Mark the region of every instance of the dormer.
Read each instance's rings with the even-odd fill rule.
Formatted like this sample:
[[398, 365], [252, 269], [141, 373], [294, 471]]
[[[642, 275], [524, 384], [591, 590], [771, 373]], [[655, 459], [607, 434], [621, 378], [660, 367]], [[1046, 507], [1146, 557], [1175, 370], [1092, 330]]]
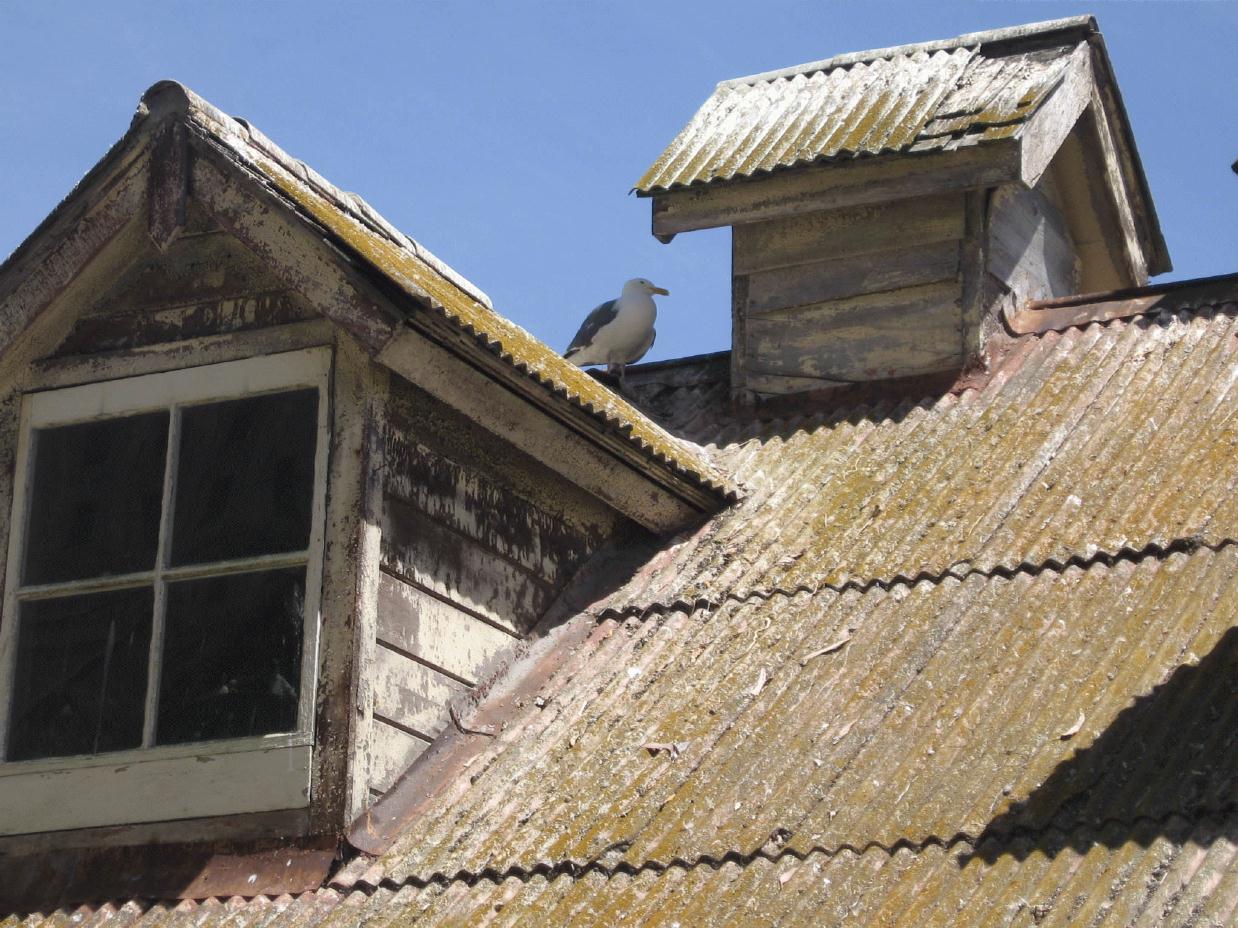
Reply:
[[336, 188], [242, 120], [231, 118], [179, 85], [165, 82], [148, 91], [128, 132], [0, 269], [0, 495], [6, 563], [0, 653], [0, 895], [16, 907], [122, 896], [163, 897], [295, 892], [318, 886], [354, 822], [398, 780], [417, 777], [417, 762], [485, 682], [531, 638], [593, 552], [694, 526], [730, 499], [730, 488], [697, 453], [493, 310], [486, 295], [356, 197]]
[[1031, 300], [1142, 285], [1171, 266], [1103, 40], [1092, 17], [1083, 17], [860, 53], [723, 82], [635, 187], [653, 201], [653, 234], [666, 243], [680, 232], [723, 225], [732, 227], [732, 396], [740, 404], [909, 378], [946, 383], [983, 364], [988, 336], [999, 327], [999, 314]]

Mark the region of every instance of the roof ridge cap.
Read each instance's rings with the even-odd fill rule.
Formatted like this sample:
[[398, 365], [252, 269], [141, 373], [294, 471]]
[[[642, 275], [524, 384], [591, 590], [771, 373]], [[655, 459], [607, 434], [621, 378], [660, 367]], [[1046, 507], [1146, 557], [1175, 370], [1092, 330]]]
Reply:
[[954, 37], [840, 54], [825, 59], [721, 81], [717, 88], [733, 88], [823, 71], [900, 56], [970, 48], [974, 51], [985, 45], [1031, 39], [1056, 33], [1080, 32], [1083, 36], [1099, 33], [1095, 17], [1089, 14], [965, 34]]

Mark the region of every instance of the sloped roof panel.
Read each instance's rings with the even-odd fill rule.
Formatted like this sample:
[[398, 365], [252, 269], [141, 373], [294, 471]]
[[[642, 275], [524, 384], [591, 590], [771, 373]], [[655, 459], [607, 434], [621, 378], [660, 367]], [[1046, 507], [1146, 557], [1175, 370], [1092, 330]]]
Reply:
[[634, 187], [639, 193], [648, 194], [722, 180], [751, 177], [781, 169], [821, 161], [898, 152], [921, 152], [983, 143], [1015, 135], [1061, 82], [1071, 53], [1091, 23], [1087, 19], [1042, 24], [1021, 31], [1019, 38], [1035, 40], [1040, 34], [1063, 33], [1057, 45], [1019, 49], [1005, 32], [974, 34], [947, 41], [850, 55], [783, 71], [722, 82], [685, 127]]
[[[1238, 370], [1238, 303], [1224, 302], [1191, 310], [1019, 338], [986, 387], [913, 404], [846, 409], [831, 415], [710, 428], [707, 420], [689, 434], [717, 448], [719, 460], [749, 492], [740, 504], [670, 550], [610, 601], [613, 608], [639, 611], [654, 603], [741, 598], [754, 589], [813, 589], [883, 580], [1001, 570], [1160, 545], [1184, 538], [1212, 541], [1238, 537], [1238, 408], [1234, 393]], [[690, 403], [676, 411], [688, 418], [699, 413]]]
[[265, 186], [294, 205], [339, 244], [366, 262], [423, 306], [548, 393], [586, 412], [606, 433], [638, 449], [646, 460], [716, 497], [729, 497], [733, 489], [702, 454], [664, 431], [625, 400], [496, 311], [485, 294], [414, 239], [402, 234], [359, 196], [341, 190], [303, 163], [287, 154], [249, 122], [229, 116], [177, 82], [165, 81], [153, 85], [144, 95], [130, 129], [45, 222], [0, 267], [0, 276], [16, 266], [20, 257], [57, 215], [69, 209], [76, 195], [113, 168], [117, 153], [139, 147], [168, 117], [183, 119], [196, 132], [227, 153], [230, 159], [256, 175]]
[[762, 596], [714, 610], [683, 611], [615, 624], [573, 672], [570, 688], [549, 683], [547, 707], [520, 718], [469, 793], [410, 832], [383, 864], [396, 882], [601, 863], [638, 869], [776, 854], [965, 843], [979, 854], [989, 839], [1006, 848], [1018, 836], [1101, 831], [1110, 822], [1163, 824], [1176, 815], [1195, 823], [1229, 813], [1238, 783], [1238, 729], [1232, 683], [1238, 670], [1238, 548], [1222, 548], [1002, 577], [982, 577], [848, 592]]

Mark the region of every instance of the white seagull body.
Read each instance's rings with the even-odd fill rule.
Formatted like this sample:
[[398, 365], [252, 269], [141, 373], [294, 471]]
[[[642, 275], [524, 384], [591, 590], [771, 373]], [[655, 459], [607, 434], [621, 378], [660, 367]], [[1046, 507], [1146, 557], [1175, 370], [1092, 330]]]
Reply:
[[656, 335], [654, 324], [657, 309], [652, 294], [670, 295], [667, 291], [642, 278], [626, 281], [620, 297], [601, 304], [590, 313], [573, 339], [563, 356], [579, 366], [607, 365], [611, 373], [616, 373], [622, 378], [624, 366], [640, 359], [653, 345]]

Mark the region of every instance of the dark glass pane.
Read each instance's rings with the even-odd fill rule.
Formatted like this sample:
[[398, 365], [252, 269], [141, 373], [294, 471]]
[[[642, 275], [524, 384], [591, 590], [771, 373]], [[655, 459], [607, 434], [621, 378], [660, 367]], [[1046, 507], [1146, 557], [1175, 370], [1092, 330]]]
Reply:
[[169, 413], [159, 412], [35, 431], [34, 475], [23, 582], [31, 585], [154, 569], [157, 548]]
[[184, 408], [174, 521], [173, 564], [182, 565], [305, 549], [309, 539], [317, 426], [317, 392], [312, 389]]
[[153, 599], [150, 587], [26, 602], [20, 609], [8, 756], [12, 760], [97, 753], [141, 746]]
[[296, 568], [185, 581], [169, 585], [156, 742], [166, 744], [294, 731], [300, 679], [304, 592], [304, 568]]

